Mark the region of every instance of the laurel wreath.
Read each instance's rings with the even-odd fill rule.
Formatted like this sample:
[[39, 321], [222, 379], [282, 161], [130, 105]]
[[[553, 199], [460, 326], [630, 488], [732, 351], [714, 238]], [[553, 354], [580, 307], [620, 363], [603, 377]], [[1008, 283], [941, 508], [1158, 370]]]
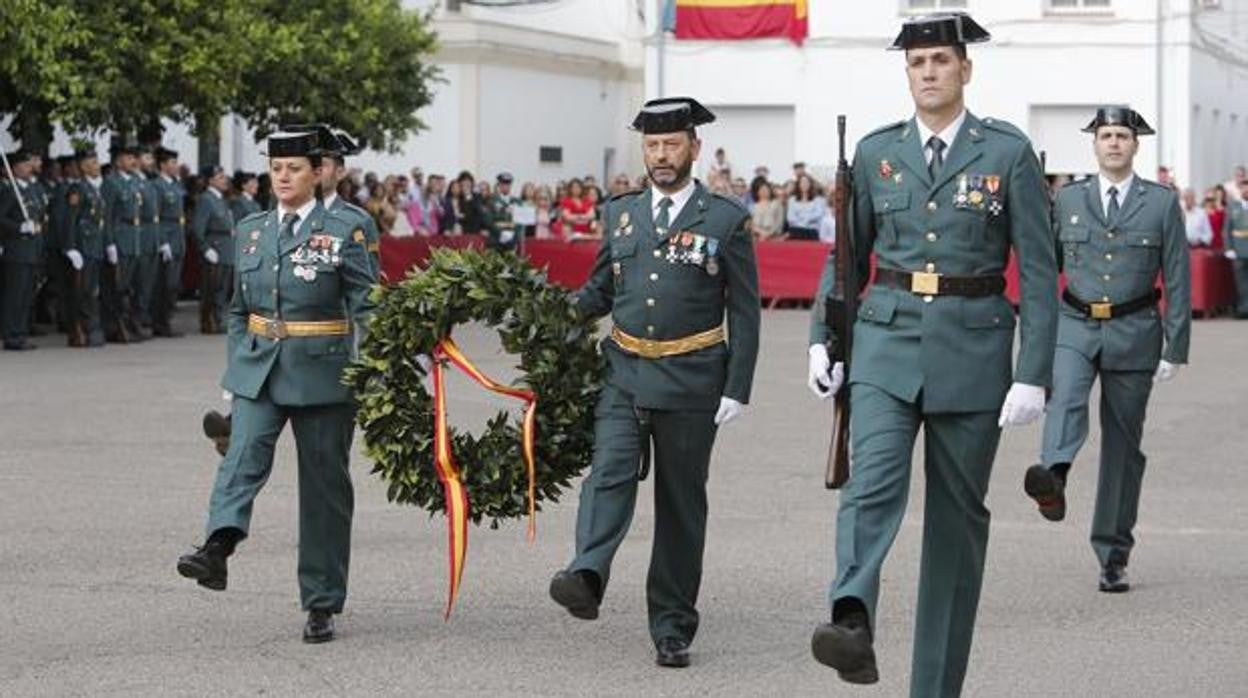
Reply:
[[[536, 393], [536, 503], [555, 502], [592, 458], [594, 409], [603, 365], [595, 341], [596, 323], [577, 312], [566, 290], [548, 283], [546, 273], [511, 253], [434, 250], [425, 271], [413, 271], [398, 285], [377, 287], [372, 294], [377, 307], [357, 359], [346, 371], [344, 381], [354, 389], [366, 455], [375, 463], [373, 471], [388, 483], [388, 500], [418, 506], [432, 513], [446, 511], [443, 491], [434, 468], [433, 400], [422, 381], [426, 373], [415, 357], [432, 355], [435, 345], [463, 324], [477, 322], [496, 329], [505, 353], [518, 356], [521, 375], [516, 384]], [[471, 503], [472, 522], [490, 521], [491, 525], [527, 514], [528, 483], [522, 455], [520, 420], [500, 410], [478, 436], [451, 429], [451, 442]]]

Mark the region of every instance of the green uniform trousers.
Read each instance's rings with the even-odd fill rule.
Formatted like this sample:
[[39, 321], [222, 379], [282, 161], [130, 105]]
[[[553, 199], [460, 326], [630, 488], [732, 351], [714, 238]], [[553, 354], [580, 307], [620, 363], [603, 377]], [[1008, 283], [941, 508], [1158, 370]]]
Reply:
[[228, 452], [220, 464], [211, 497], [207, 534], [225, 528], [236, 528], [247, 535], [254, 501], [272, 471], [275, 443], [288, 420], [292, 425], [297, 448], [299, 495], [299, 548], [298, 577], [303, 608], [341, 612], [346, 599], [353, 506], [353, 489], [349, 472], [350, 449], [354, 431], [355, 406], [349, 403], [309, 406], [281, 406], [270, 401], [266, 387], [255, 401], [235, 395], [232, 408], [232, 432]]
[[881, 569], [903, 519], [908, 499], [913, 449], [920, 425], [925, 435], [925, 494], [924, 527], [910, 691], [911, 697], [959, 696], [967, 667], [982, 579], [990, 516], [984, 502], [1000, 434], [996, 412], [923, 414], [921, 404], [906, 402], [870, 384], [851, 385], [852, 470], [848, 485], [841, 495], [836, 532], [837, 577], [829, 593], [835, 614], [839, 601], [852, 598], [862, 602], [874, 627]]
[[81, 329], [85, 339], [96, 343], [103, 339], [99, 306], [101, 261], [84, 257], [83, 269], [77, 271], [68, 266], [66, 274], [67, 280], [64, 290], [67, 322]]
[[200, 267], [200, 312], [201, 320], [209, 321], [218, 328], [225, 329], [224, 317], [229, 307], [234, 281], [234, 265], [225, 263], [211, 264], [204, 260]]
[[136, 319], [133, 314], [134, 301], [133, 296], [138, 261], [137, 257], [120, 254], [116, 265], [105, 264], [101, 269], [103, 298], [103, 323], [106, 334], [111, 337], [121, 333], [123, 329], [133, 333], [137, 328]]
[[141, 326], [151, 328], [153, 321], [156, 295], [161, 263], [161, 259], [158, 253], [150, 252], [145, 252], [136, 258], [137, 264], [134, 283], [134, 313], [138, 322]]
[[[708, 506], [706, 492], [710, 456], [717, 429], [712, 411], [655, 411], [650, 411], [654, 460], [653, 464], [655, 521], [651, 560], [647, 581], [647, 601], [650, 632], [655, 641], [670, 636], [692, 642], [699, 622], [696, 602], [700, 585]], [[569, 570], [591, 570], [600, 576], [605, 591], [613, 558], [632, 521], [637, 493], [641, 445], [638, 420], [631, 396], [611, 386], [604, 387], [596, 411], [594, 454], [589, 474], [582, 484], [576, 530], [576, 555]]]
[[1235, 278], [1237, 293], [1236, 313], [1241, 316], [1248, 315], [1248, 259], [1237, 259], [1232, 263], [1234, 264]]
[[36, 266], [32, 264], [18, 263], [4, 263], [2, 306], [0, 310], [0, 329], [5, 344], [20, 344], [24, 342], [30, 329], [31, 312], [35, 298]]
[[1101, 381], [1100, 415], [1102, 432], [1099, 479], [1091, 539], [1093, 549], [1102, 567], [1110, 563], [1126, 565], [1134, 542], [1132, 531], [1137, 520], [1138, 506], [1146, 458], [1140, 449], [1147, 406], [1153, 383], [1152, 373], [1148, 371], [1109, 371], [1101, 369], [1098, 362], [1072, 349], [1058, 345], [1055, 355], [1053, 390], [1045, 418], [1041, 460], [1047, 467], [1059, 463], [1073, 463], [1088, 434], [1089, 393], [1098, 373]]
[[153, 305], [153, 328], [162, 331], [172, 330], [172, 318], [176, 309], [176, 304], [181, 290], [184, 259], [184, 255], [175, 252], [168, 263], [161, 260]]

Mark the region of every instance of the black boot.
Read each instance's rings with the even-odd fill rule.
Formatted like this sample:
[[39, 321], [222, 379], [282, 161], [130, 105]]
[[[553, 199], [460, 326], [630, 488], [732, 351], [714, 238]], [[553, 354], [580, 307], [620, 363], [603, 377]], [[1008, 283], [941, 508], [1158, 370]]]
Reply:
[[1069, 464], [1056, 464], [1050, 468], [1039, 463], [1028, 468], [1025, 474], [1024, 487], [1025, 493], [1036, 501], [1039, 512], [1046, 520], [1057, 522], [1062, 521], [1066, 513], [1066, 501], [1064, 495], [1066, 469], [1069, 468]]
[[194, 551], [180, 556], [177, 565], [178, 573], [184, 577], [196, 580], [199, 585], [208, 589], [219, 591], [227, 589], [228, 571], [227, 559], [233, 552], [236, 544], [242, 537], [239, 529], [223, 529], [213, 533], [205, 544]]
[[690, 665], [689, 642], [681, 638], [671, 637], [666, 637], [659, 640], [656, 644], [656, 664], [661, 667], [674, 668], [684, 668]]
[[834, 610], [832, 622], [818, 626], [814, 632], [811, 643], [812, 653], [818, 662], [836, 669], [841, 679], [853, 684], [872, 684], [878, 682], [878, 671], [873, 648], [873, 638], [867, 615], [860, 602], [854, 600], [841, 600], [838, 604], [848, 601], [854, 601], [854, 609], [837, 614]]
[[308, 612], [308, 618], [303, 631], [303, 642], [311, 644], [324, 643], [332, 640], [334, 636], [334, 626], [333, 613], [325, 610], [313, 609]]
[[549, 589], [551, 598], [566, 608], [571, 615], [582, 620], [592, 620], [598, 618], [601, 599], [601, 582], [597, 574], [588, 570], [580, 570], [574, 571], [562, 570], [553, 577]]

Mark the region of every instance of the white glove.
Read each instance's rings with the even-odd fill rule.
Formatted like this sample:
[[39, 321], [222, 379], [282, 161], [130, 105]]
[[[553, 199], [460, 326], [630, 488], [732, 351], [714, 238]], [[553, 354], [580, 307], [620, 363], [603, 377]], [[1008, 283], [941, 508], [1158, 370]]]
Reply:
[[79, 251], [75, 249], [69, 249], [64, 253], [75, 271], [80, 271], [83, 269], [84, 263], [83, 257]]
[[432, 381], [432, 369], [433, 365], [431, 357], [426, 354], [418, 354], [414, 359], [422, 369], [424, 373], [421, 378], [422, 386], [426, 392], [432, 395], [433, 390]]
[[228, 402], [232, 402], [234, 396], [232, 392], [228, 390], [222, 390], [222, 400]]
[[163, 262], [167, 263], [172, 261], [173, 255], [170, 243], [163, 243], [158, 249], [160, 255]]
[[1180, 366], [1162, 359], [1159, 363], [1154, 376], [1154, 382], [1159, 383], [1168, 381], [1174, 378], [1178, 373]]
[[1020, 426], [1028, 424], [1040, 417], [1044, 410], [1045, 404], [1045, 391], [1043, 387], [1036, 386], [1015, 382], [1007, 393], [1000, 415], [998, 423], [998, 427], [1011, 426]]
[[714, 419], [714, 423], [719, 427], [737, 418], [742, 414], [744, 407], [741, 403], [731, 398], [725, 397], [721, 397], [720, 405]]
[[1225, 258], [1231, 260], [1237, 260], [1237, 255], [1234, 249], [1225, 249], [1224, 254]]
[[808, 350], [809, 359], [808, 378], [808, 387], [815, 396], [825, 400], [836, 395], [843, 383], [844, 373], [844, 362], [837, 362], [833, 367], [826, 349], [822, 344], [812, 344]]
[[20, 234], [25, 235], [34, 235], [37, 231], [37, 225], [32, 221], [25, 221], [20, 225], [19, 230]]
[[515, 230], [504, 230], [500, 231], [499, 238], [501, 244], [508, 244], [514, 239], [515, 235]]
[[106, 257], [109, 263], [117, 266], [119, 257], [117, 248], [115, 244], [110, 244], [105, 248]]
[[216, 265], [219, 261], [220, 257], [216, 250], [210, 247], [204, 251], [204, 258], [211, 264]]

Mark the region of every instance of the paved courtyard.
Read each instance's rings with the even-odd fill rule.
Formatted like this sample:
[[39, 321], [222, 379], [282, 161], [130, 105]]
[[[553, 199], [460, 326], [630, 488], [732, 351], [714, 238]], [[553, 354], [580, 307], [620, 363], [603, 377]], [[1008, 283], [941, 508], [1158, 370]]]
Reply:
[[[721, 431], [710, 477], [711, 518], [694, 665], [685, 671], [658, 670], [646, 630], [643, 588], [653, 526], [647, 481], [633, 529], [621, 550], [600, 620], [576, 622], [546, 598], [547, 581], [571, 554], [576, 492], [539, 515], [537, 542], [527, 546], [522, 523], [471, 531], [468, 564], [459, 604], [449, 623], [441, 620], [446, 581], [445, 520], [390, 504], [362, 456], [355, 457], [356, 510], [350, 596], [335, 643], [304, 646], [295, 579], [296, 503], [293, 440], [283, 435], [273, 476], [257, 504], [252, 536], [232, 560], [229, 591], [207, 592], [175, 574], [175, 558], [199, 540], [217, 458], [198, 427], [203, 410], [222, 406], [216, 385], [224, 359], [224, 338], [198, 336], [90, 351], [70, 350], [48, 337], [39, 351], [0, 357], [0, 696], [757, 696], [905, 696], [911, 648], [922, 514], [922, 486], [913, 487], [909, 513], [886, 568], [876, 637], [882, 682], [868, 689], [849, 686], [810, 658], [809, 633], [825, 616], [837, 496], [821, 486], [830, 414], [804, 387], [806, 313], [766, 312], [754, 399], [744, 418]], [[1021, 475], [1037, 454], [1040, 425], [1006, 431], [988, 497], [993, 520], [987, 572], [965, 696], [1018, 698], [1064, 696], [1248, 696], [1248, 376], [1248, 324], [1216, 319], [1193, 324], [1192, 365], [1154, 391], [1144, 447], [1149, 456], [1130, 594], [1111, 596], [1096, 592], [1096, 564], [1087, 541], [1096, 476], [1097, 427], [1071, 476], [1069, 517], [1059, 526], [1042, 521], [1021, 491]], [[450, 409], [458, 425], [480, 424], [500, 403], [457, 381]], [[462, 333], [460, 344], [489, 371], [508, 374], [496, 339], [480, 330]], [[194, 310], [185, 304], [179, 320], [189, 330]]]

